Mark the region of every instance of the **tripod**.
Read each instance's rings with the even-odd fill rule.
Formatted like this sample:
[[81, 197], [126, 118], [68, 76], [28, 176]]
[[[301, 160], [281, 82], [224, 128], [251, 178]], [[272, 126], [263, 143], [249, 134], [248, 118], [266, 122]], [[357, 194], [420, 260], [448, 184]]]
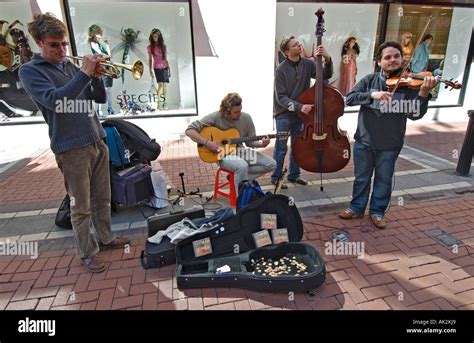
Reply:
[[188, 193], [185, 189], [184, 177], [184, 173], [182, 171], [179, 175], [181, 179], [182, 186], [182, 190], [178, 189], [177, 190], [178, 194], [179, 194], [177, 198], [173, 203], [173, 205], [176, 205], [183, 197], [183, 199], [188, 197], [189, 196], [196, 195], [202, 198], [203, 194], [201, 193], [199, 187], [194, 191]]

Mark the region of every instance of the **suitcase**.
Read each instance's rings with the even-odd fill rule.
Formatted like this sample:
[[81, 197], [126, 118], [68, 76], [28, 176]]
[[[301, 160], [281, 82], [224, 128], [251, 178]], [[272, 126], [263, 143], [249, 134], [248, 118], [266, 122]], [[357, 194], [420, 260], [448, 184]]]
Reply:
[[[176, 263], [175, 250], [176, 245], [171, 243], [169, 238], [166, 235], [162, 240], [160, 244], [151, 243], [147, 240], [145, 244], [145, 249], [141, 253], [141, 264], [144, 269], [156, 268]], [[173, 224], [185, 218], [193, 219], [205, 217], [205, 212], [202, 206], [195, 205], [191, 208], [176, 212], [153, 215], [147, 219], [148, 235], [150, 237], [156, 234], [159, 230], [164, 230]]]
[[121, 204], [127, 206], [132, 206], [144, 201], [149, 200], [153, 195], [153, 187], [150, 176], [152, 169], [152, 167], [146, 164], [139, 164], [132, 167], [122, 170], [117, 171], [113, 173], [111, 182], [112, 186], [112, 201], [117, 204]]
[[[312, 291], [324, 283], [325, 279], [325, 263], [318, 251], [308, 244], [298, 243], [303, 238], [303, 225], [298, 210], [288, 197], [280, 194], [275, 195], [271, 194], [253, 202], [238, 212], [235, 217], [224, 223], [220, 228], [191, 237], [179, 243], [176, 248], [177, 266], [176, 275], [178, 288], [183, 289], [193, 288], [222, 287], [243, 288], [258, 291], [281, 292], [289, 292]], [[276, 214], [276, 223], [279, 228], [286, 228], [289, 242], [258, 247], [253, 236], [257, 231], [262, 231], [261, 214]], [[287, 274], [271, 275], [264, 272], [260, 269], [263, 262], [273, 264], [272, 269], [277, 269], [276, 265], [285, 268], [305, 269], [300, 273], [295, 270]], [[291, 266], [283, 267], [283, 263]], [[291, 264], [294, 259], [296, 264]]]

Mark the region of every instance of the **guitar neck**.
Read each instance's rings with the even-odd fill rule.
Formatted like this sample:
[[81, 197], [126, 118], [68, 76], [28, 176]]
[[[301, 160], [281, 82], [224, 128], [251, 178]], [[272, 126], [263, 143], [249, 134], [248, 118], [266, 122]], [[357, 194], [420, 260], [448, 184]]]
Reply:
[[230, 144], [238, 144], [248, 142], [257, 141], [263, 139], [264, 137], [275, 138], [276, 136], [276, 134], [271, 134], [269, 135], [265, 135], [255, 136], [245, 137], [233, 139], [230, 140]]

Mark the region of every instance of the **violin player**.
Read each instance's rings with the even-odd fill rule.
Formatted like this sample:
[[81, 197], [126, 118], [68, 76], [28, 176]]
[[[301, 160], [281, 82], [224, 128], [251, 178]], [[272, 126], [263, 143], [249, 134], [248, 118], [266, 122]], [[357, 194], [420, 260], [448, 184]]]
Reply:
[[[313, 109], [315, 105], [305, 104], [301, 104], [297, 100], [310, 86], [311, 78], [322, 77], [326, 80], [332, 77], [333, 71], [333, 61], [323, 45], [317, 46], [316, 55], [320, 55], [324, 57], [323, 75], [316, 75], [316, 65], [313, 59], [301, 56], [303, 49], [301, 44], [294, 36], [290, 36], [283, 39], [280, 45], [280, 50], [285, 56], [285, 60], [278, 65], [275, 73], [273, 109], [277, 132], [289, 132], [291, 137], [298, 135], [303, 129], [303, 123], [298, 115], [300, 111], [308, 115]], [[286, 154], [288, 150], [287, 139], [280, 139], [275, 142], [273, 157], [277, 165], [271, 176], [271, 181], [274, 185], [280, 179]], [[290, 163], [287, 177], [288, 181], [302, 185], [306, 185], [309, 183], [300, 176], [300, 168], [293, 157], [293, 152], [291, 149], [290, 154]], [[280, 188], [286, 189], [287, 185], [283, 183]]]
[[[387, 79], [400, 73], [402, 69], [403, 53], [402, 46], [398, 42], [389, 41], [380, 45], [376, 54], [377, 63], [381, 70], [367, 75], [359, 81], [347, 96], [346, 101], [346, 106], [360, 106], [353, 150], [355, 180], [353, 185], [352, 200], [349, 207], [338, 214], [341, 219], [359, 218], [363, 216], [369, 199], [372, 175], [375, 174], [369, 209], [369, 214], [373, 223], [377, 228], [382, 229], [386, 228], [385, 212], [390, 202], [392, 190], [392, 183], [396, 161], [403, 146], [407, 119], [416, 120], [421, 119], [427, 111], [430, 92], [438, 83], [437, 79], [432, 76], [426, 76], [418, 90], [407, 87], [400, 88], [393, 94], [389, 92], [386, 83]], [[409, 102], [414, 106], [400, 106]]]

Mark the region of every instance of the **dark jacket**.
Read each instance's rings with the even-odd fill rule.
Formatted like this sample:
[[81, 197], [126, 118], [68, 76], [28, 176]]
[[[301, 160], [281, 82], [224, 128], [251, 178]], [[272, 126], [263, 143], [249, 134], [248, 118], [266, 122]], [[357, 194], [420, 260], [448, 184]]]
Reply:
[[381, 107], [380, 103], [371, 98], [371, 92], [388, 91], [385, 82], [386, 78], [380, 71], [366, 76], [356, 84], [350, 93], [346, 96], [346, 106], [353, 106], [360, 105], [360, 109], [358, 117], [358, 126], [354, 137], [357, 142], [370, 147], [375, 150], [388, 151], [399, 150], [403, 147], [407, 119], [416, 120], [420, 119], [426, 114], [428, 106], [428, 101], [432, 96], [422, 97], [418, 95], [419, 90], [407, 89], [409, 88], [400, 89], [395, 93], [389, 106]]
[[[296, 119], [303, 105], [297, 101], [301, 94], [310, 87], [311, 79], [316, 77], [316, 64], [310, 58], [301, 57], [298, 62], [293, 62], [286, 58], [277, 68], [275, 74], [274, 108], [273, 109], [274, 116], [279, 119], [281, 118]], [[329, 79], [333, 73], [332, 59], [323, 66], [323, 79]]]

